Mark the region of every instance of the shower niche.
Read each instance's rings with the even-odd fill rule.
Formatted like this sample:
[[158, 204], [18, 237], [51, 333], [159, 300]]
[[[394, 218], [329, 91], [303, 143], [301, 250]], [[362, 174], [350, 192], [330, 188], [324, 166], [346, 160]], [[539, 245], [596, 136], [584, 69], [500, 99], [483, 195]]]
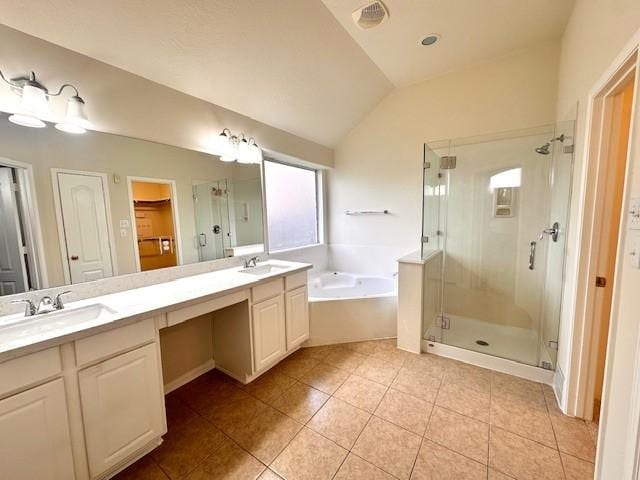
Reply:
[[[565, 246], [573, 164], [572, 150], [574, 122], [570, 121], [531, 129], [427, 143], [424, 147], [423, 211], [422, 257], [425, 263], [425, 277], [423, 297], [423, 339], [549, 369], [555, 369], [564, 270]], [[554, 242], [547, 233], [555, 222], [559, 225], [558, 240]], [[456, 158], [453, 166], [443, 159]]]

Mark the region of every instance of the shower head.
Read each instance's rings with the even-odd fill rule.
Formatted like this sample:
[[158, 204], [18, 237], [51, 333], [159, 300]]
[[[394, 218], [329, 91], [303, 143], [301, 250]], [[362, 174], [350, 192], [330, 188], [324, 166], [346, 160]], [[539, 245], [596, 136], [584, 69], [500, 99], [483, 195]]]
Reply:
[[546, 143], [540, 147], [535, 148], [535, 152], [542, 155], [548, 155], [550, 154], [550, 150], [549, 149], [551, 144], [548, 142]]
[[542, 155], [548, 155], [552, 152], [550, 152], [550, 147], [552, 143], [556, 141], [560, 141], [562, 144], [566, 138], [564, 134], [561, 134], [560, 136], [553, 138], [543, 145], [539, 147], [535, 148], [535, 152]]

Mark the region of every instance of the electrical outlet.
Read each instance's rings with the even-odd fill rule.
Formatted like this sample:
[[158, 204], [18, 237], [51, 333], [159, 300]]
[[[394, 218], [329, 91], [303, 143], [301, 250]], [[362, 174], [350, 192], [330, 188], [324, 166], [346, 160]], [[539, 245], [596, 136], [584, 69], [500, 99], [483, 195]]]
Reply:
[[629, 228], [635, 230], [640, 230], [640, 198], [632, 198], [630, 202], [629, 209]]
[[128, 230], [125, 228], [121, 228], [120, 230], [120, 234], [123, 238], [128, 236]]

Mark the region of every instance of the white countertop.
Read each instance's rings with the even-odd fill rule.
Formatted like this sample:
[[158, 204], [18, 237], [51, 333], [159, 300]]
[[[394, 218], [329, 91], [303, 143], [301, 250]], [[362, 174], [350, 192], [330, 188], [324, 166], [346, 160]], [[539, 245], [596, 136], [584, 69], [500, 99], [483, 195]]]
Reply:
[[[312, 268], [312, 264], [275, 260], [270, 260], [257, 265], [271, 264], [284, 267], [275, 271], [261, 275], [255, 275], [241, 272], [244, 267], [238, 267], [185, 277], [168, 282], [87, 299], [66, 304], [65, 309], [55, 313], [26, 317], [22, 314], [16, 314], [0, 317], [0, 362], [29, 353], [84, 337], [141, 319], [240, 291], [266, 281]], [[65, 318], [63, 313], [99, 304], [106, 307], [103, 313], [96, 318], [83, 319], [81, 315]]]

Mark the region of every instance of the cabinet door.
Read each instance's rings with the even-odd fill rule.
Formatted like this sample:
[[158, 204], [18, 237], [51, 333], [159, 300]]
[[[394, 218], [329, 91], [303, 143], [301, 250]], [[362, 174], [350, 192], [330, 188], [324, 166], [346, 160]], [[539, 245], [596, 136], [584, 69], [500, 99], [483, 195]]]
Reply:
[[286, 353], [285, 320], [284, 295], [279, 296], [254, 304], [252, 308], [254, 362], [256, 371], [260, 371], [272, 364]]
[[161, 377], [156, 344], [154, 343], [110, 359], [79, 372], [79, 381], [88, 457], [91, 476], [95, 477], [111, 468], [164, 433], [164, 404], [161, 385]]
[[296, 347], [309, 338], [309, 321], [308, 300], [307, 287], [305, 286], [286, 293], [286, 325], [287, 351]]
[[58, 379], [0, 401], [0, 478], [15, 480], [68, 480], [75, 478], [67, 413], [66, 397], [62, 378]]

